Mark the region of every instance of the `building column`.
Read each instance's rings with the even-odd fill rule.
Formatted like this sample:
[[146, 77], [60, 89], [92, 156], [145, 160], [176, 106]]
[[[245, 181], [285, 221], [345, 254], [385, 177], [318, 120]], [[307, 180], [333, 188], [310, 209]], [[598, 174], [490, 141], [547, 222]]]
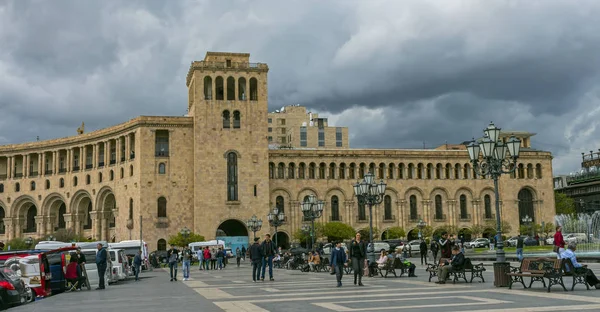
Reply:
[[9, 156], [7, 162], [7, 177], [8, 179], [12, 179], [13, 177], [13, 164], [14, 158], [13, 156]]
[[476, 199], [472, 200], [473, 213], [472, 218], [472, 223], [475, 225], [480, 224], [480, 216], [482, 216], [480, 209], [480, 200]]
[[456, 200], [449, 200], [447, 201], [449, 208], [449, 212], [448, 221], [449, 225], [456, 225], [456, 214], [455, 212]]
[[423, 218], [422, 216], [423, 221], [430, 225], [431, 224], [430, 219], [430, 206], [431, 200], [422, 200], [423, 208]]
[[57, 220], [58, 222], [57, 214], [50, 214], [46, 220], [45, 221], [46, 228], [45, 230], [46, 232], [45, 233], [41, 233], [42, 235], [49, 234], [53, 233], [54, 231], [55, 226], [59, 225], [58, 224]]
[[46, 226], [48, 225], [45, 221], [44, 223], [45, 219], [44, 216], [36, 216], [35, 219], [37, 236], [43, 238], [46, 232]]
[[27, 178], [28, 177], [29, 169], [29, 155], [27, 154], [26, 153], [23, 157], [23, 178]]
[[106, 217], [106, 214], [103, 213], [101, 216], [101, 225], [100, 240], [104, 240], [108, 241], [107, 232], [108, 234], [108, 221]]
[[125, 138], [125, 152], [124, 150], [125, 156], [124, 154], [125, 158], [126, 161], [130, 159], [130, 135], [128, 134], [126, 134], [124, 138]]
[[104, 159], [105, 167], [109, 166], [110, 162], [110, 140], [109, 142], [108, 140], [104, 142], [104, 153], [105, 155]]
[[13, 221], [14, 223], [14, 219], [12, 218], [4, 218], [5, 232], [5, 234], [7, 241], [13, 239], [15, 236], [13, 232], [14, 228]]
[[39, 161], [40, 165], [40, 171], [42, 171], [38, 174], [43, 177], [45, 176], [45, 160], [46, 156], [45, 151], [44, 153], [40, 153]]
[[97, 166], [97, 154], [96, 156], [97, 150], [97, 144], [92, 144], [92, 159], [91, 157], [92, 165], [92, 169], [95, 169]]
[[396, 202], [397, 208], [398, 222], [398, 226], [405, 228], [405, 210], [406, 200], [401, 199]]
[[74, 149], [71, 148], [67, 149], [66, 162], [66, 172], [70, 173], [71, 171], [72, 173], [72, 166], [73, 150]]

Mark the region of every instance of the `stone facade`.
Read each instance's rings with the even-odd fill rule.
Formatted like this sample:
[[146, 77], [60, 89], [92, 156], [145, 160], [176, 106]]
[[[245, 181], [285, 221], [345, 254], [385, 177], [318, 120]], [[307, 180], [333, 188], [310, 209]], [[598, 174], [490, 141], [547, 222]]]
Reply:
[[[265, 222], [257, 235], [274, 231], [267, 224], [266, 213], [276, 205], [284, 209], [287, 216], [285, 224], [279, 228], [279, 239], [289, 239], [303, 222], [299, 204], [306, 195], [313, 194], [326, 201], [324, 215], [316, 222], [343, 221], [358, 229], [368, 226], [368, 210], [359, 208], [353, 195], [352, 184], [370, 170], [389, 185], [385, 201], [373, 210], [374, 225], [381, 230], [394, 226], [404, 227], [407, 231], [414, 229], [419, 218], [434, 227], [450, 224], [462, 228], [492, 220], [495, 214], [492, 180], [473, 176], [464, 144], [419, 150], [349, 149], [347, 127], [343, 133], [343, 147], [334, 146], [281, 149], [269, 145], [268, 114], [267, 64], [250, 63], [249, 54], [208, 52], [204, 60], [192, 63], [186, 80], [189, 91], [188, 115], [184, 117], [138, 117], [117, 126], [55, 140], [0, 146], [0, 239], [7, 240], [16, 237], [44, 238], [59, 228], [68, 228], [93, 239], [116, 241], [139, 238], [141, 218], [144, 239], [152, 249], [164, 247], [168, 238], [185, 226], [211, 240], [219, 230], [230, 236], [247, 236], [245, 221], [255, 214]], [[554, 209], [551, 153], [530, 148], [529, 133], [520, 133], [526, 138], [516, 174], [500, 179], [501, 213], [503, 219], [516, 226], [524, 213], [531, 214], [537, 223], [553, 221]], [[299, 142], [299, 133], [286, 130], [292, 142]], [[305, 107], [292, 106], [305, 116]], [[301, 118], [294, 122], [294, 129], [301, 127]]]

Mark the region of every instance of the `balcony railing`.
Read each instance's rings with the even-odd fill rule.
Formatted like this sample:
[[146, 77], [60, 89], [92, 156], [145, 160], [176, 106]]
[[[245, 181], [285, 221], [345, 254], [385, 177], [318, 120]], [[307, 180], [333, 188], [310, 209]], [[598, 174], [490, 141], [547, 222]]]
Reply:
[[50, 175], [54, 172], [51, 170], [45, 170], [45, 174], [48, 175]]
[[104, 167], [105, 163], [102, 161], [98, 163], [98, 167], [100, 168]]
[[116, 163], [116, 159], [111, 159], [109, 163], [111, 165], [117, 164]]
[[447, 218], [446, 214], [439, 215], [435, 214], [437, 215], [434, 215], [434, 222], [444, 222], [448, 219]]
[[600, 179], [600, 171], [596, 170], [597, 171], [592, 171], [580, 173], [576, 173], [571, 176], [566, 177], [567, 186], [568, 185], [577, 184], [586, 182], [595, 181]]
[[86, 164], [85, 169], [86, 167], [86, 170], [92, 169], [93, 167], [93, 165], [91, 164]]
[[135, 152], [132, 151], [130, 154], [130, 159], [135, 159]]
[[32, 177], [37, 177], [38, 176], [38, 172], [36, 171], [32, 171], [34, 172], [30, 172], [29, 176]]
[[383, 222], [394, 222], [396, 220], [396, 216], [394, 215], [386, 215], [388, 216], [384, 216]]
[[168, 228], [169, 226], [169, 220], [166, 218], [158, 218], [158, 219], [155, 223], [155, 227], [158, 228]]
[[485, 214], [484, 216], [484, 220], [495, 220], [495, 214]]
[[167, 151], [159, 151], [155, 153], [155, 156], [158, 157], [169, 157], [169, 152]]
[[59, 168], [59, 173], [66, 173], [66, 168]]
[[332, 222], [341, 221], [342, 221], [342, 216], [330, 216], [329, 220]]
[[461, 214], [459, 217], [460, 221], [471, 221], [471, 214], [467, 214], [465, 215]]
[[368, 222], [368, 218], [366, 216], [360, 217], [362, 216], [356, 216], [356, 222], [359, 223], [366, 223]]
[[79, 166], [73, 166], [73, 170], [71, 171], [75, 172], [77, 172], [81, 169], [80, 168]]
[[124, 156], [121, 157], [121, 162], [124, 162], [126, 159], [126, 157]]
[[22, 178], [23, 177], [23, 173], [15, 173], [15, 178]]

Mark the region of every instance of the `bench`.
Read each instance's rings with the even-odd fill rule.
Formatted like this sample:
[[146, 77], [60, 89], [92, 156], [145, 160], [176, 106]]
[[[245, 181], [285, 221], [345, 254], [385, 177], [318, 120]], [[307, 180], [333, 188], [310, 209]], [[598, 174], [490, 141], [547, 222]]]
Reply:
[[[481, 282], [485, 282], [483, 275], [483, 272], [487, 270], [484, 267], [483, 263], [473, 265], [470, 258], [465, 258], [465, 262], [462, 269], [449, 271], [449, 275], [453, 275], [453, 283], [457, 282], [459, 278], [464, 278], [465, 282], [472, 283], [474, 278], [480, 278]], [[466, 277], [466, 273], [471, 273], [470, 279], [468, 282]]]
[[[391, 273], [395, 276], [393, 277], [398, 277], [395, 270], [398, 263], [402, 264], [399, 258], [394, 258], [396, 259], [388, 259], [386, 263], [385, 263], [383, 267], [377, 269], [381, 277], [387, 278], [388, 274]], [[385, 275], [384, 276], [383, 271], [385, 271]]]
[[440, 258], [437, 264], [427, 264], [426, 272], [430, 273], [429, 274], [429, 281], [430, 283], [432, 278], [437, 276], [437, 271], [440, 266], [451, 259], [447, 258]]
[[[520, 267], [510, 267], [510, 273], [506, 273], [510, 278], [509, 285], [509, 289], [512, 289], [512, 283], [521, 283], [524, 288], [531, 288], [533, 282], [539, 281], [542, 282], [544, 287], [546, 288], [545, 278], [549, 280], [549, 283], [547, 287], [547, 291], [550, 292], [551, 287], [555, 285], [561, 285], [566, 292], [567, 290], [564, 285], [562, 277], [562, 259], [542, 258], [535, 259], [531, 258], [526, 258], [522, 260]], [[529, 287], [526, 286], [522, 277], [530, 277], [530, 282]]]
[[[573, 291], [576, 284], [582, 284], [586, 286], [587, 290], [591, 290], [590, 289], [589, 285], [586, 280], [587, 272], [577, 272], [574, 267], [572, 263], [571, 259], [567, 258], [566, 259], [562, 259], [562, 266], [563, 276], [572, 276], [573, 280], [572, 286], [571, 290]], [[587, 269], [587, 265], [582, 267]]]

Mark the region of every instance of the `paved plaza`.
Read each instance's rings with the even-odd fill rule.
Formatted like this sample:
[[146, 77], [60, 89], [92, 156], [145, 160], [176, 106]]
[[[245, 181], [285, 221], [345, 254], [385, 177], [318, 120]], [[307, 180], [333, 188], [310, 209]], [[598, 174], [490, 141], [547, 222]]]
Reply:
[[[200, 271], [194, 267], [189, 281], [182, 282], [180, 269], [178, 282], [169, 282], [168, 270], [160, 269], [144, 273], [141, 282], [128, 281], [109, 286], [106, 291], [85, 291], [63, 294], [42, 300], [26, 306], [11, 309], [11, 311], [49, 311], [64, 310], [107, 311], [126, 308], [128, 312], [176, 310], [181, 311], [250, 311], [254, 312], [279, 311], [369, 311], [376, 310], [445, 311], [479, 311], [483, 312], [504, 311], [529, 311], [600, 310], [600, 290], [585, 290], [584, 286], [578, 285], [575, 291], [564, 292], [559, 287], [553, 288], [551, 293], [547, 293], [539, 283], [531, 289], [524, 290], [517, 284], [513, 290], [494, 288], [490, 262], [485, 276], [486, 282], [469, 284], [463, 283], [439, 285], [429, 282], [422, 266], [417, 267], [417, 278], [402, 277], [398, 278], [364, 278], [365, 287], [354, 286], [350, 275], [344, 276], [343, 287], [335, 288], [335, 277], [327, 273], [309, 273], [280, 269], [275, 269], [275, 281], [251, 282], [250, 268], [246, 261], [240, 269], [230, 265], [222, 271]], [[600, 264], [590, 264], [596, 273], [600, 272]], [[571, 277], [567, 277], [564, 282], [570, 290]]]

